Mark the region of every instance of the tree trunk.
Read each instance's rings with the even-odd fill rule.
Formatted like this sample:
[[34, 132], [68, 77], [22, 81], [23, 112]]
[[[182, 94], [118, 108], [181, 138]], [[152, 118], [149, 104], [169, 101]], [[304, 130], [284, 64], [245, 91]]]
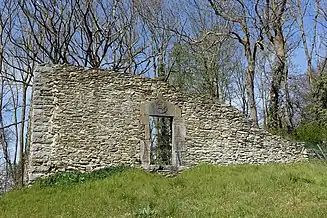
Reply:
[[264, 81], [262, 80], [264, 80], [262, 71], [261, 70], [260, 77], [260, 83], [261, 89], [260, 87], [261, 91], [260, 89], [261, 105], [262, 109], [263, 127], [265, 129], [267, 128], [267, 124], [266, 107], [265, 91], [264, 87], [265, 89]]
[[281, 121], [279, 116], [280, 108], [279, 109], [281, 84], [284, 74], [285, 70], [286, 56], [286, 52], [285, 43], [282, 31], [281, 27], [280, 29], [279, 27], [276, 33], [276, 36], [273, 41], [274, 51], [275, 49], [276, 54], [276, 58], [275, 65], [273, 71], [272, 81], [270, 91], [270, 100], [268, 116], [268, 126], [270, 130], [275, 131], [282, 128], [282, 126]]
[[250, 56], [247, 56], [248, 61], [248, 65], [246, 73], [246, 89], [248, 100], [248, 104], [250, 108], [250, 118], [254, 123], [257, 127], [258, 125], [257, 109], [256, 105], [254, 91], [254, 81], [255, 65], [255, 61]]
[[27, 89], [28, 87], [25, 83], [23, 86], [22, 96], [23, 94], [22, 105], [21, 123], [20, 128], [20, 143], [19, 141], [20, 147], [20, 163], [19, 167], [20, 171], [20, 186], [23, 186], [24, 184], [24, 177], [25, 159], [25, 155], [24, 151], [25, 151], [24, 145], [25, 121], [26, 111], [27, 93]]
[[288, 70], [286, 65], [285, 74], [284, 72], [283, 86], [285, 97], [284, 108], [285, 106], [284, 117], [285, 121], [288, 134], [289, 133], [291, 133], [293, 129], [292, 114], [292, 105], [290, 102], [289, 94], [288, 81]]

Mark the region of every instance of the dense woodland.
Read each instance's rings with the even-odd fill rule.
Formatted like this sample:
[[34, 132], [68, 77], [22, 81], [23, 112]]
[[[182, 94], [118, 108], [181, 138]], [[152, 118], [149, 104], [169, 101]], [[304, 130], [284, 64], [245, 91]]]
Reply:
[[157, 77], [187, 91], [205, 94], [210, 98], [235, 106], [249, 119], [255, 124], [275, 134], [279, 134], [314, 145], [322, 146], [327, 140], [327, 1], [317, 0], [119, 0], [0, 0], [0, 68], [1, 72], [0, 115], [0, 189], [8, 184], [2, 180], [23, 186], [24, 165], [29, 149], [29, 119], [33, 80], [33, 72], [36, 66], [43, 63], [58, 64], [69, 64], [97, 69], [102, 68], [129, 74], [140, 74], [150, 77]]

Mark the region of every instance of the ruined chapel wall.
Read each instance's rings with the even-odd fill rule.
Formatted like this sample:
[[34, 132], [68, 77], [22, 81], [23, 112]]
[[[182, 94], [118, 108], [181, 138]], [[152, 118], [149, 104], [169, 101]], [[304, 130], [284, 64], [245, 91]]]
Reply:
[[145, 137], [144, 125], [141, 121], [142, 114], [140, 109], [145, 103], [154, 101], [161, 95], [163, 100], [180, 108], [183, 121], [186, 129], [185, 140], [182, 152], [182, 165], [191, 165], [203, 162], [226, 164], [245, 163], [289, 162], [304, 159], [306, 155], [301, 145], [283, 139], [269, 134], [263, 130], [253, 127], [237, 109], [211, 100], [204, 96], [182, 93], [162, 81], [106, 71], [87, 70], [70, 66], [41, 66], [35, 73], [33, 100], [31, 148], [29, 159], [29, 180], [33, 180], [37, 177], [58, 171], [73, 170], [88, 171], [108, 166], [121, 164], [140, 165], [140, 145]]

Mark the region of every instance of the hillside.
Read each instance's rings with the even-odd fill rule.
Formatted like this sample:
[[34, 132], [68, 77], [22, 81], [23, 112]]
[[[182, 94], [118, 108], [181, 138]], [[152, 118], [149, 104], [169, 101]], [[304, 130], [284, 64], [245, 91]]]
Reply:
[[82, 183], [50, 185], [46, 187], [37, 184], [29, 188], [13, 191], [0, 198], [0, 217], [7, 217], [324, 217], [327, 213], [327, 165], [321, 162], [310, 162], [306, 163], [262, 165], [258, 166], [249, 165], [235, 166], [224, 166], [202, 165], [185, 171], [175, 177], [169, 178], [135, 169], [129, 169], [114, 174], [106, 178], [87, 181]]

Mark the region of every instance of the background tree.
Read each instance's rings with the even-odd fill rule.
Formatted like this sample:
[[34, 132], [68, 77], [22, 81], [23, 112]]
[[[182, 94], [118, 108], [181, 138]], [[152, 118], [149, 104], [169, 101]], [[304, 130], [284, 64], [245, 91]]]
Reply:
[[[270, 97], [268, 115], [268, 128], [274, 131], [283, 128], [281, 119], [279, 119], [280, 107], [281, 106], [280, 99], [281, 99], [280, 94], [282, 87], [282, 82], [287, 83], [288, 74], [287, 63], [287, 55], [286, 40], [284, 35], [285, 17], [287, 2], [286, 0], [275, 0], [271, 1], [267, 0], [262, 3], [262, 7], [258, 3], [256, 6], [256, 13], [260, 21], [260, 25], [264, 28], [265, 35], [269, 42], [271, 43], [272, 51], [275, 56], [274, 63], [272, 69], [272, 78], [270, 92]], [[292, 128], [291, 123], [292, 122], [288, 122], [287, 128]]]
[[229, 35], [237, 40], [243, 47], [245, 56], [247, 61], [246, 80], [246, 87], [248, 102], [250, 110], [250, 119], [252, 119], [255, 124], [258, 124], [257, 108], [255, 98], [254, 84], [254, 80], [256, 65], [256, 57], [258, 49], [262, 48], [263, 34], [263, 27], [259, 25], [257, 20], [255, 17], [255, 10], [259, 3], [259, 1], [251, 2], [253, 1], [234, 0], [236, 1], [220, 1], [208, 0], [212, 8], [215, 12], [217, 16], [229, 22], [231, 26], [231, 31], [229, 31]]

